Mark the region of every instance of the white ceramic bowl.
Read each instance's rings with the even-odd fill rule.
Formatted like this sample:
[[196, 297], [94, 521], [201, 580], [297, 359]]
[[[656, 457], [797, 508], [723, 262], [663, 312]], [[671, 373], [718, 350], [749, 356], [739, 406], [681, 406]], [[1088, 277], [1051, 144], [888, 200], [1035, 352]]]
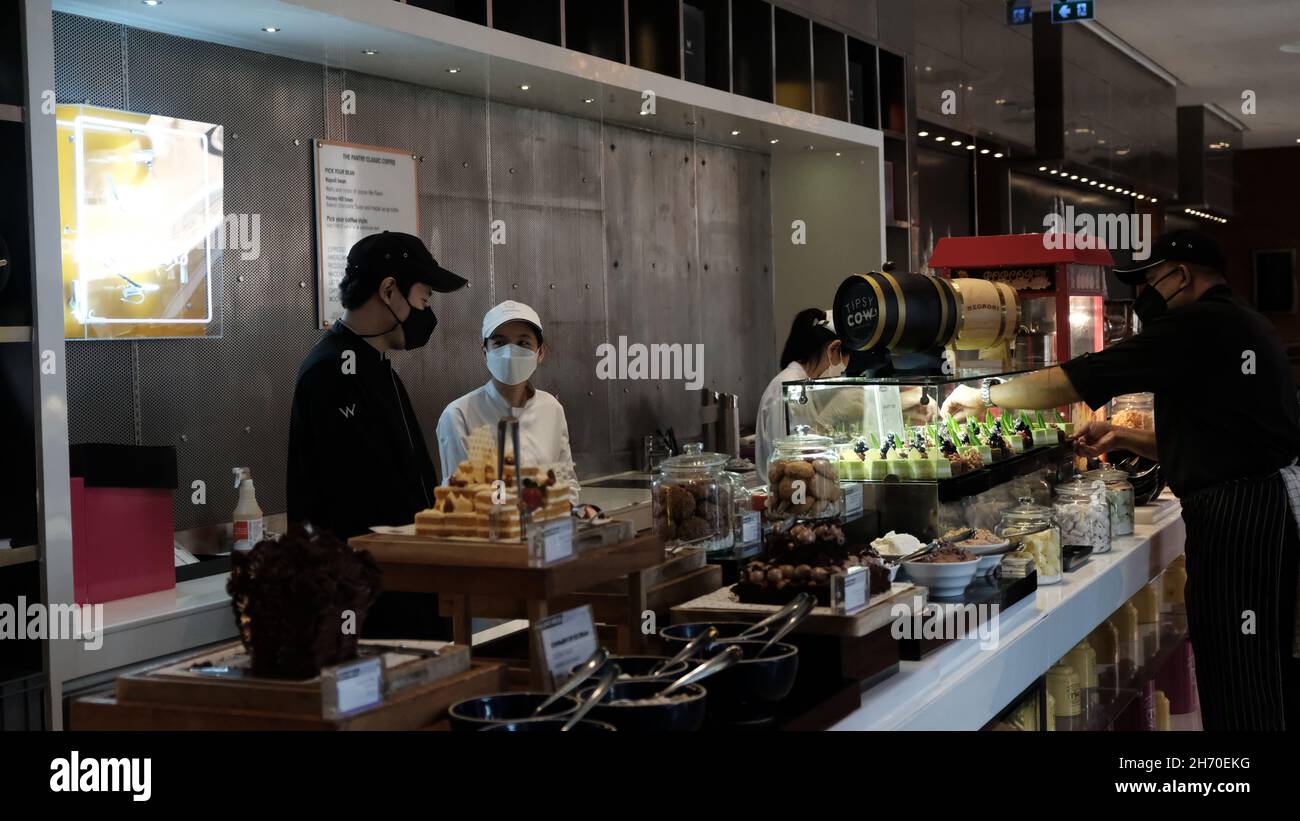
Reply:
[[991, 576], [1000, 565], [1005, 554], [990, 555], [980, 556], [976, 576]]
[[977, 558], [964, 562], [946, 562], [938, 563], [911, 561], [904, 563], [908, 575], [914, 582], [927, 588], [931, 597], [947, 598], [960, 596], [974, 578], [982, 559]]
[[958, 547], [977, 556], [986, 556], [992, 553], [997, 553], [1004, 552], [1009, 546], [1009, 541], [1003, 540], [999, 542], [991, 544], [973, 544], [955, 543]]

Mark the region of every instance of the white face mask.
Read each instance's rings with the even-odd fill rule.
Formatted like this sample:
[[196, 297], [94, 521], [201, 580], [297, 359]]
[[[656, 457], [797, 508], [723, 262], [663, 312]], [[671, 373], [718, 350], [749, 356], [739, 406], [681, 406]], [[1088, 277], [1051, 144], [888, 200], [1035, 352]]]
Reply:
[[486, 356], [488, 370], [494, 378], [507, 385], [518, 385], [528, 380], [535, 371], [538, 363], [538, 356], [535, 352], [514, 344], [508, 344], [503, 346], [489, 349]]
[[832, 364], [821, 374], [821, 378], [836, 378], [841, 376], [845, 373], [847, 365], [847, 361], [841, 356], [840, 362], [836, 364]]

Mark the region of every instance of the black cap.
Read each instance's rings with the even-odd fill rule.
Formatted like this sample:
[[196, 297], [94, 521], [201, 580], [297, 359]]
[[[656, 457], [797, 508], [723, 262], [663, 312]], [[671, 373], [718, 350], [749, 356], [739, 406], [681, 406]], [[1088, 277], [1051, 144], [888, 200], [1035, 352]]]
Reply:
[[445, 293], [457, 290], [468, 284], [467, 280], [441, 267], [418, 237], [406, 233], [385, 231], [364, 237], [356, 242], [348, 253], [345, 277], [394, 276], [405, 291], [416, 282], [425, 283], [436, 291]]
[[1120, 280], [1130, 285], [1143, 284], [1148, 271], [1156, 265], [1171, 261], [1207, 267], [1223, 273], [1225, 264], [1221, 250], [1217, 242], [1199, 231], [1186, 229], [1167, 232], [1158, 237], [1153, 245], [1149, 259], [1126, 269], [1117, 267], [1112, 270]]

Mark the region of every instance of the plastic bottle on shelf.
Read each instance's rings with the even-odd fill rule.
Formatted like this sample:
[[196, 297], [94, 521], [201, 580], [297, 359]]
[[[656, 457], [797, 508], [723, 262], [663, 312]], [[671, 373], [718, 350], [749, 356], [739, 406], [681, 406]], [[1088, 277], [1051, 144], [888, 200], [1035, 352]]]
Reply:
[[1095, 661], [1100, 691], [1113, 689], [1117, 686], [1118, 666], [1118, 649], [1119, 639], [1117, 627], [1110, 620], [1100, 623], [1089, 635], [1087, 641], [1095, 652]]
[[1115, 625], [1118, 637], [1118, 657], [1117, 680], [1119, 686], [1124, 686], [1132, 679], [1141, 663], [1137, 609], [1130, 603], [1126, 602], [1107, 620]]
[[1171, 719], [1170, 702], [1163, 691], [1157, 690], [1155, 696], [1156, 715], [1155, 720], [1157, 731], [1170, 731], [1172, 727]]
[[1176, 614], [1182, 614], [1186, 612], [1185, 607], [1184, 591], [1187, 580], [1187, 575], [1184, 556], [1178, 556], [1165, 571], [1162, 577], [1163, 599], [1169, 603], [1169, 612]]
[[263, 512], [256, 500], [253, 480], [250, 468], [238, 467], [231, 469], [235, 475], [235, 486], [239, 491], [238, 501], [232, 515], [233, 525], [232, 531], [233, 551], [250, 551], [264, 536]]
[[1129, 602], [1135, 606], [1138, 616], [1139, 643], [1140, 659], [1144, 661], [1152, 659], [1159, 652], [1160, 642], [1160, 622], [1159, 597], [1154, 587], [1149, 584], [1138, 591]]
[[1071, 667], [1079, 673], [1082, 711], [1082, 721], [1085, 727], [1091, 728], [1099, 708], [1100, 699], [1096, 652], [1087, 640], [1082, 640], [1059, 662]]
[[1059, 663], [1049, 669], [1047, 673], [1047, 682], [1048, 692], [1055, 711], [1055, 729], [1062, 731], [1086, 730], [1083, 715], [1081, 685], [1079, 673], [1073, 667]]

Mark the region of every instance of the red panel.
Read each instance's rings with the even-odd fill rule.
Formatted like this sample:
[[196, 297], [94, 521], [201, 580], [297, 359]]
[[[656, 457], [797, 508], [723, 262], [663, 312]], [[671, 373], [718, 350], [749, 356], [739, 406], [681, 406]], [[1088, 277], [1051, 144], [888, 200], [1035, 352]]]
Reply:
[[78, 488], [82, 480], [73, 479], [74, 499], [79, 495], [84, 501], [74, 507], [74, 585], [78, 603], [99, 603], [174, 588], [175, 580], [173, 541], [173, 490], [164, 489], [122, 488]]
[[965, 237], [946, 237], [939, 240], [928, 263], [929, 267], [936, 269], [1004, 267], [1069, 263], [1073, 262], [1092, 265], [1113, 266], [1114, 262], [1109, 250], [1069, 248], [1053, 249], [1044, 247], [1044, 234], [1031, 234]]

